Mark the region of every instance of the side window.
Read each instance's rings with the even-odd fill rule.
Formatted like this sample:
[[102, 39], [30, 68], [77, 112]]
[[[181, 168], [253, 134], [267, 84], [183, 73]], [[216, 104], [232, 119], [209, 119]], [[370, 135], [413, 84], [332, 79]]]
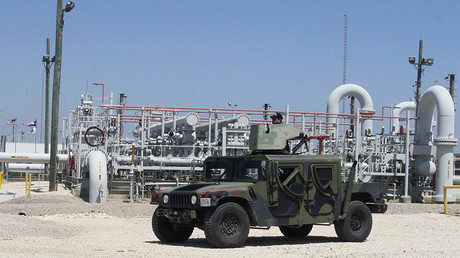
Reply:
[[318, 167], [320, 168], [317, 168], [316, 172], [318, 179], [319, 182], [323, 188], [327, 188], [330, 184], [332, 180], [332, 168], [328, 167], [322, 168], [323, 167]]
[[301, 196], [304, 194], [305, 186], [306, 181], [303, 174], [303, 165], [282, 165], [280, 164], [278, 168], [278, 175], [279, 181], [282, 187], [285, 192], [291, 195], [297, 196]]
[[243, 160], [242, 160], [241, 159], [238, 163], [238, 168], [237, 179], [244, 180], [254, 181], [257, 180], [262, 180], [266, 177], [264, 177], [266, 165], [266, 161]]
[[333, 193], [337, 193], [338, 189], [339, 180], [336, 175], [333, 174], [338, 172], [336, 172], [337, 168], [335, 164], [327, 165], [313, 164], [312, 167], [313, 180], [317, 186], [318, 190], [319, 190], [325, 194], [327, 192], [331, 193], [331, 189]]

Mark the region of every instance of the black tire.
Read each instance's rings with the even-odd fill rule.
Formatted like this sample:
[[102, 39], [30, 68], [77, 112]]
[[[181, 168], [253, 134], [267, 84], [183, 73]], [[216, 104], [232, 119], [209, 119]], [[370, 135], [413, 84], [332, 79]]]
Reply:
[[348, 213], [345, 219], [338, 221], [334, 222], [335, 230], [338, 236], [342, 241], [351, 242], [363, 242], [369, 235], [371, 231], [372, 227], [372, 216], [371, 212], [367, 206], [363, 203], [359, 201], [352, 201], [349, 208]]
[[177, 243], [184, 242], [189, 239], [189, 238], [193, 232], [194, 228], [190, 226], [186, 226], [170, 223], [166, 217], [157, 215], [157, 210], [153, 213], [152, 222], [152, 228], [155, 235], [159, 240], [165, 243]]
[[307, 225], [302, 225], [301, 227], [283, 226], [279, 226], [279, 228], [282, 233], [285, 237], [292, 238], [303, 238], [307, 236], [311, 231], [313, 227], [312, 223]]
[[205, 235], [209, 243], [213, 246], [223, 248], [238, 247], [242, 246], [247, 239], [249, 232], [249, 219], [245, 210], [239, 205], [235, 203], [226, 203], [215, 209], [211, 209], [206, 215], [204, 223], [204, 229]]

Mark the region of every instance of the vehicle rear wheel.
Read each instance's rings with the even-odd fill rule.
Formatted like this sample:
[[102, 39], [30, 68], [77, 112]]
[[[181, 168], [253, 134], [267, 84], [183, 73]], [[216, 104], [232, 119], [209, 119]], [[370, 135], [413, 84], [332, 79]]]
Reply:
[[242, 246], [247, 239], [249, 231], [249, 219], [245, 210], [239, 205], [235, 203], [226, 203], [215, 209], [211, 209], [206, 215], [204, 223], [204, 232], [209, 243], [216, 247], [226, 248], [231, 247], [237, 247]]
[[372, 227], [372, 217], [371, 212], [365, 204], [360, 201], [351, 201], [349, 208], [348, 213], [345, 219], [338, 221], [334, 222], [335, 230], [338, 236], [342, 241], [353, 242], [361, 242], [365, 240], [369, 235], [371, 231]]
[[285, 226], [279, 226], [279, 228], [282, 233], [285, 237], [292, 238], [303, 238], [307, 236], [311, 231], [313, 227], [313, 225], [309, 224], [307, 225], [302, 225], [301, 227]]
[[194, 229], [193, 227], [189, 226], [180, 225], [171, 223], [166, 217], [157, 215], [157, 210], [153, 213], [152, 222], [152, 228], [155, 235], [160, 241], [167, 243], [174, 243], [185, 242], [191, 235]]

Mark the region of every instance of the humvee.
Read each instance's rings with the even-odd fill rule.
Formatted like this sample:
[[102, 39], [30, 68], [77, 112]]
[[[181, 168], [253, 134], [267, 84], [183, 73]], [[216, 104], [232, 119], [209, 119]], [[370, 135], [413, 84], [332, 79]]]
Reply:
[[250, 155], [237, 156], [208, 157], [204, 162], [202, 181], [159, 191], [153, 191], [151, 203], [158, 205], [152, 217], [152, 226], [154, 233], [159, 240], [166, 243], [186, 242], [196, 227], [203, 230], [210, 245], [221, 248], [242, 246], [248, 237], [249, 229], [266, 229], [277, 225], [283, 235], [289, 238], [302, 238], [307, 236], [315, 225], [334, 225], [338, 237], [344, 241], [360, 242], [365, 240], [371, 232], [372, 224], [371, 210], [383, 212], [387, 209], [383, 198], [383, 186], [376, 184], [366, 184], [354, 182], [355, 161], [347, 180], [342, 180], [341, 171], [341, 161], [338, 157], [329, 155], [295, 155], [282, 153], [286, 150], [286, 141], [296, 133], [296, 128], [291, 125], [271, 125], [269, 132], [261, 126], [251, 126], [250, 146], [253, 151]]

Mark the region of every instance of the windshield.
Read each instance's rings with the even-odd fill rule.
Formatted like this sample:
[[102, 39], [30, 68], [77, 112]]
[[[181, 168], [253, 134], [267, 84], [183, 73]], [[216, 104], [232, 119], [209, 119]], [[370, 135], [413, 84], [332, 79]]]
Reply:
[[255, 160], [237, 159], [221, 159], [214, 161], [206, 161], [206, 180], [219, 181], [254, 181], [263, 180], [265, 176], [266, 161]]

